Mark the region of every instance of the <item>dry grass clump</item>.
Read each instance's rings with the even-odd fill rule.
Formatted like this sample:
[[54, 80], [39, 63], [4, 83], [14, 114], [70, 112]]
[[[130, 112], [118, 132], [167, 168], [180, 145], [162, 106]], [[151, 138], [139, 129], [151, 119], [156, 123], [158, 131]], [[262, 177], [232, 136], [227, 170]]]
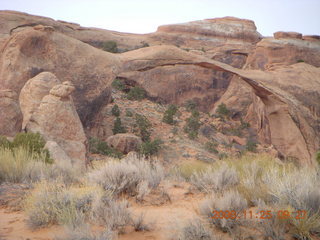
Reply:
[[25, 208], [28, 218], [28, 223], [30, 227], [37, 228], [55, 224], [75, 226], [85, 221], [84, 220], [90, 215], [91, 205], [95, 197], [99, 195], [101, 191], [96, 187], [68, 187], [60, 181], [52, 182], [44, 181], [37, 184], [29, 196], [25, 199]]
[[209, 167], [210, 165], [201, 161], [193, 161], [195, 162], [184, 163], [174, 167], [171, 171], [171, 177], [176, 180], [185, 181], [183, 180], [189, 181], [191, 177], [194, 173], [197, 173], [203, 171]]
[[230, 167], [225, 163], [222, 164], [216, 168], [212, 167], [205, 171], [197, 172], [192, 175], [190, 181], [198, 189], [207, 193], [216, 192], [222, 192], [232, 187], [233, 187], [239, 183], [239, 179], [238, 174], [235, 169], [236, 168]]
[[181, 240], [214, 240], [216, 239], [213, 235], [210, 229], [199, 219], [191, 219], [193, 220], [189, 220], [179, 231], [178, 236], [176, 239]]
[[148, 188], [153, 189], [157, 187], [164, 178], [164, 171], [160, 164], [156, 163], [152, 163], [142, 158], [134, 157], [128, 159], [128, 158], [121, 161], [110, 161], [106, 163], [103, 167], [96, 169], [89, 173], [88, 178], [90, 182], [96, 183], [103, 187], [107, 191], [113, 192], [115, 195], [126, 194], [134, 196], [138, 194], [138, 190], [143, 182], [147, 183]]
[[47, 168], [47, 165], [44, 160], [45, 156], [41, 154], [38, 154], [31, 152], [27, 149], [23, 147], [18, 147], [13, 149], [5, 148], [0, 148], [0, 182], [11, 182], [15, 183], [28, 182], [34, 182], [39, 180], [44, 174]]
[[115, 233], [108, 228], [106, 228], [101, 232], [95, 233], [91, 230], [89, 225], [87, 224], [82, 224], [73, 228], [67, 228], [66, 231], [66, 236], [62, 238], [56, 238], [56, 240], [111, 240], [116, 239], [115, 234]]
[[135, 231], [150, 231], [152, 229], [152, 225], [154, 224], [150, 223], [146, 223], [145, 220], [145, 214], [143, 213], [141, 213], [138, 217], [132, 218], [132, 225]]
[[241, 219], [214, 218], [213, 211], [235, 211], [237, 216], [243, 212], [248, 206], [247, 201], [236, 191], [232, 190], [226, 192], [219, 197], [209, 196], [200, 206], [200, 213], [205, 216], [206, 216], [210, 223], [214, 225], [219, 229], [225, 232], [230, 232], [234, 231], [237, 227], [241, 225]]

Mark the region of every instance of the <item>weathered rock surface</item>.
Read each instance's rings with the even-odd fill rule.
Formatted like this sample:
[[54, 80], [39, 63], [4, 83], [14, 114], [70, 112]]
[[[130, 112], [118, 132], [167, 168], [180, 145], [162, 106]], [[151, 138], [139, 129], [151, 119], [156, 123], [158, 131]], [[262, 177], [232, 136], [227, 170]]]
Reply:
[[59, 33], [42, 30], [41, 29], [25, 28], [20, 31], [15, 33], [9, 38], [4, 47], [0, 59], [0, 84], [1, 88], [10, 89], [19, 93], [22, 88], [28, 80], [36, 75], [40, 72], [46, 71], [51, 72], [59, 79], [72, 82], [76, 89], [72, 94], [75, 100], [75, 105], [82, 121], [89, 124], [91, 116], [98, 110], [101, 105], [108, 103], [110, 95], [110, 85], [116, 74], [115, 73], [119, 67], [119, 62], [117, 56], [100, 50], [90, 46], [75, 39]]
[[271, 70], [276, 67], [280, 65], [287, 65], [294, 64], [298, 62], [305, 62], [314, 66], [320, 67], [320, 40], [309, 41], [296, 38], [289, 38], [285, 36], [287, 38], [278, 38], [280, 39], [268, 38], [263, 39], [257, 44], [254, 52], [248, 56], [247, 62], [244, 68], [250, 69], [254, 69]]
[[0, 88], [0, 135], [10, 136], [12, 137], [21, 130], [22, 116], [19, 106], [18, 97], [16, 93], [14, 91], [7, 89], [1, 90]]
[[27, 81], [20, 93], [19, 98], [20, 107], [23, 117], [22, 129], [24, 129], [32, 114], [39, 106], [44, 96], [48, 95], [52, 87], [60, 83], [58, 79], [55, 75], [49, 72], [42, 72], [33, 78]]
[[[55, 141], [71, 159], [73, 165], [84, 166], [86, 158], [86, 137], [84, 133], [82, 125], [73, 103], [72, 97], [70, 96], [71, 92], [69, 90], [69, 96], [65, 95], [61, 96], [56, 96], [50, 93], [43, 98], [38, 108], [35, 110], [26, 126], [26, 131], [38, 132], [43, 136], [46, 141]], [[51, 91], [57, 89], [64, 93], [70, 89], [70, 83], [63, 83], [53, 87]]]
[[293, 32], [286, 32], [278, 31], [280, 32], [276, 32], [273, 34], [275, 39], [288, 38], [298, 39], [302, 39], [302, 35], [301, 33]]
[[142, 142], [141, 138], [133, 134], [125, 133], [121, 133], [109, 137], [107, 140], [107, 142], [109, 146], [114, 148], [125, 154], [130, 152], [133, 151], [137, 151], [139, 147]]
[[52, 141], [47, 141], [44, 147], [44, 149], [46, 149], [48, 150], [50, 154], [50, 158], [52, 158], [53, 159], [55, 164], [64, 168], [72, 168], [72, 161], [68, 155], [65, 152], [56, 142]]

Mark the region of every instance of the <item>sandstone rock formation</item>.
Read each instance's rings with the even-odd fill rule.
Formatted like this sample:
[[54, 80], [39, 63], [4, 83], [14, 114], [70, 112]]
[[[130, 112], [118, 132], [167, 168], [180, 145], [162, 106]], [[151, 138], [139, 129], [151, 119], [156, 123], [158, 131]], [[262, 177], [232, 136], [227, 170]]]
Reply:
[[65, 152], [56, 142], [52, 141], [47, 141], [44, 147], [44, 149], [46, 149], [48, 150], [50, 154], [50, 159], [51, 157], [54, 161], [54, 163], [63, 168], [72, 168], [72, 161], [68, 155]]
[[48, 95], [52, 87], [60, 83], [60, 82], [55, 75], [49, 72], [42, 72], [33, 78], [28, 80], [22, 89], [19, 96], [20, 107], [23, 117], [22, 129], [24, 129], [32, 114], [39, 106], [44, 96]]
[[26, 125], [26, 131], [38, 132], [43, 136], [46, 141], [55, 141], [71, 159], [73, 165], [84, 166], [86, 158], [86, 137], [84, 133], [82, 125], [75, 108], [73, 102], [70, 89], [72, 89], [69, 82], [64, 82], [64, 83], [56, 85], [50, 90], [50, 94], [46, 95], [42, 100], [38, 108], [33, 113], [29, 121]]
[[3, 135], [12, 137], [21, 130], [22, 117], [19, 106], [17, 94], [13, 91], [8, 89], [1, 90], [0, 88], [0, 135]]
[[40, 29], [26, 28], [13, 34], [7, 41], [0, 56], [0, 85], [2, 89], [9, 89], [19, 93], [26, 82], [40, 72], [46, 71], [51, 72], [59, 79], [72, 82], [76, 89], [72, 94], [75, 100], [75, 105], [82, 121], [89, 124], [91, 116], [98, 110], [101, 105], [108, 103], [110, 95], [110, 85], [115, 76], [115, 73], [119, 67], [119, 62], [116, 56], [90, 46], [75, 39], [59, 33], [42, 30]]
[[107, 140], [107, 142], [109, 146], [114, 148], [121, 152], [126, 154], [132, 151], [137, 151], [139, 147], [142, 142], [141, 138], [133, 134], [125, 133], [121, 133], [109, 137]]

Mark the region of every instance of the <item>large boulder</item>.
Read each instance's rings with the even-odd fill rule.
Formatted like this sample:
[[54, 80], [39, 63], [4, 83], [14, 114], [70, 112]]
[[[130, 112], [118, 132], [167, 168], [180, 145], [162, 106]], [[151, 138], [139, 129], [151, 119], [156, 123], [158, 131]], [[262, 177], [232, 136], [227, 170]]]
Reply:
[[141, 138], [133, 134], [125, 133], [121, 133], [119, 134], [118, 134], [111, 136], [107, 139], [107, 143], [109, 146], [114, 148], [121, 152], [126, 154], [132, 151], [137, 151], [142, 142]]
[[50, 93], [43, 98], [38, 108], [33, 113], [26, 125], [26, 131], [38, 132], [43, 136], [46, 141], [53, 141], [57, 143], [72, 161], [72, 165], [84, 166], [86, 158], [86, 146], [87, 140], [80, 120], [72, 100], [71, 94], [74, 89], [70, 82], [64, 82], [64, 83], [56, 85], [50, 90]]
[[18, 97], [16, 93], [14, 91], [7, 89], [1, 90], [0, 88], [0, 135], [10, 136], [12, 137], [21, 130], [22, 116], [19, 106]]
[[21, 111], [23, 115], [22, 129], [24, 129], [32, 114], [39, 106], [44, 96], [48, 95], [52, 87], [60, 83], [59, 79], [53, 74], [49, 72], [42, 72], [33, 78], [27, 81], [20, 93], [19, 99]]

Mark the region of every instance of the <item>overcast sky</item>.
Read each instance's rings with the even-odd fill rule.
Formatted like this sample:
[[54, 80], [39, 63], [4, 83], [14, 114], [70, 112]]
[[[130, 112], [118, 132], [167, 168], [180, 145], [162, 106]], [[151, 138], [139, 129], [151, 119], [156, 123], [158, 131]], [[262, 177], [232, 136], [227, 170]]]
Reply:
[[320, 0], [159, 0], [157, 1], [149, 0], [42, 0], [0, 0], [0, 10], [15, 10], [48, 17], [58, 20], [63, 20], [77, 23], [87, 27], [96, 27], [123, 32], [140, 33], [154, 32], [159, 25], [187, 22], [189, 21], [228, 16], [243, 18], [254, 20], [258, 30], [263, 36], [270, 36], [277, 31], [293, 31], [300, 32], [306, 35], [316, 34], [320, 36]]

